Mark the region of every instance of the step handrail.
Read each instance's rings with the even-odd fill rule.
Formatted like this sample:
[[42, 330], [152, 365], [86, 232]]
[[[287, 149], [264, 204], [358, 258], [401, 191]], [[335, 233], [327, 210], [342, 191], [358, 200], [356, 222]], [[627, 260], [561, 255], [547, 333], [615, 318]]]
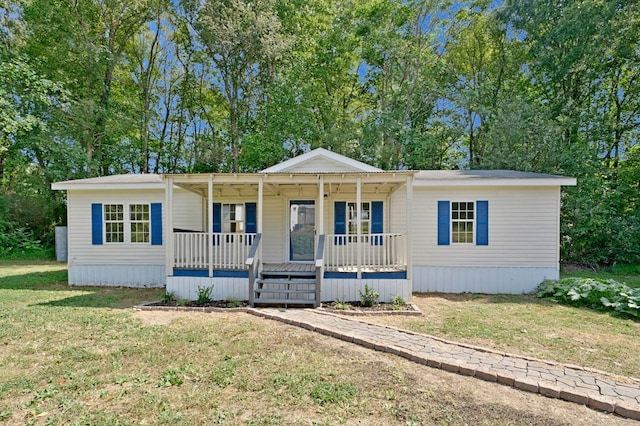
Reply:
[[259, 248], [261, 240], [261, 233], [257, 233], [254, 239], [250, 249], [245, 263], [248, 267], [249, 271], [249, 304], [252, 308], [254, 305], [254, 291], [256, 278], [259, 274], [259, 270], [261, 263], [259, 257]]
[[325, 235], [321, 233], [318, 237], [315, 260], [316, 278], [316, 283], [315, 306], [316, 308], [320, 307], [321, 303], [321, 292], [323, 280], [324, 270], [324, 262], [325, 240]]

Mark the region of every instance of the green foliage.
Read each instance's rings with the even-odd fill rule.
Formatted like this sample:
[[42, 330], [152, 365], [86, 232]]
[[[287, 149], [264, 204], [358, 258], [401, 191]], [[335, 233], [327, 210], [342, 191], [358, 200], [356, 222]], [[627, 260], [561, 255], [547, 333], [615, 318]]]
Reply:
[[174, 369], [169, 369], [164, 371], [163, 371], [161, 375], [158, 383], [158, 387], [166, 387], [179, 386], [183, 384], [184, 382], [179, 371]]
[[340, 300], [336, 300], [333, 306], [335, 310], [350, 310], [351, 307], [350, 307], [349, 303]]
[[358, 387], [349, 383], [336, 383], [323, 381], [317, 384], [310, 390], [310, 396], [314, 402], [320, 405], [335, 404], [345, 404], [351, 402], [359, 393]]
[[232, 384], [235, 373], [236, 368], [236, 364], [230, 356], [225, 356], [222, 363], [215, 366], [212, 371], [210, 375], [210, 379], [213, 383], [222, 388], [226, 387]]
[[481, 0], [460, 8], [448, 2], [401, 2], [386, 0], [367, 2], [288, 2], [265, 0], [252, 2], [211, 0], [199, 1], [133, 0], [126, 2], [32, 0], [6, 3], [0, 21], [0, 196], [8, 198], [8, 213], [0, 214], [0, 233], [7, 234], [0, 247], [13, 249], [37, 241], [45, 248], [53, 245], [53, 225], [65, 222], [64, 194], [51, 194], [50, 182], [82, 177], [133, 172], [214, 172], [259, 170], [319, 146], [383, 167], [411, 169], [503, 168], [577, 176], [579, 187], [562, 190], [562, 259], [597, 265], [640, 262], [640, 107], [637, 47], [640, 43], [640, 10], [634, 2], [606, 1], [580, 2], [506, 1], [499, 4]]
[[366, 307], [370, 307], [378, 304], [379, 300], [380, 294], [367, 284], [365, 284], [364, 292], [361, 290], [359, 290], [360, 297], [362, 305]]
[[578, 278], [570, 277], [559, 280], [546, 280], [541, 283], [535, 292], [538, 297], [548, 297], [555, 301], [576, 306], [585, 306], [593, 309], [602, 310], [612, 309], [622, 314], [640, 318], [640, 289], [635, 289], [612, 279], [605, 280], [594, 278]]
[[204, 287], [198, 286], [197, 293], [197, 303], [200, 304], [207, 304], [213, 302], [213, 284], [212, 286]]
[[242, 306], [242, 302], [232, 297], [228, 297], [226, 300], [227, 306], [233, 308], [241, 307]]
[[393, 296], [391, 300], [393, 308], [393, 310], [400, 310], [405, 304], [406, 303], [403, 297], [399, 295], [395, 295], [397, 296]]
[[165, 292], [165, 293], [162, 298], [162, 300], [166, 303], [168, 303], [175, 302], [177, 299], [175, 292]]

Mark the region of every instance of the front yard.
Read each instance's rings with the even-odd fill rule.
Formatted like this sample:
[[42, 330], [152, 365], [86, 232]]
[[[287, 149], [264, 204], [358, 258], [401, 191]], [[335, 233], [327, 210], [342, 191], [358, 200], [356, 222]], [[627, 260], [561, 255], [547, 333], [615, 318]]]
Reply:
[[[129, 308], [135, 303], [159, 299], [164, 291], [102, 288], [71, 288], [66, 285], [66, 271], [63, 264], [0, 262], [0, 423], [13, 424], [364, 424], [539, 424], [627, 422], [580, 406], [417, 365], [394, 356], [367, 350], [335, 339], [241, 313], [208, 314], [160, 312], [134, 312]], [[576, 309], [557, 306], [524, 297], [508, 298], [417, 296], [425, 315], [420, 321], [409, 319], [403, 325], [445, 337], [478, 342], [491, 346], [510, 345], [516, 353], [522, 351], [554, 359], [575, 356], [583, 347], [595, 367], [638, 376], [639, 366], [631, 358], [639, 349], [637, 323]]]

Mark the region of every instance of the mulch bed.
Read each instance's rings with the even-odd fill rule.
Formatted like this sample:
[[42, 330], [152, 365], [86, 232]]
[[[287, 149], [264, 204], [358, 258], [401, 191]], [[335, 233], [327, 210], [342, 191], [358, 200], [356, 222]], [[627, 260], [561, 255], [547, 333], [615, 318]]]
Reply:
[[372, 306], [363, 306], [361, 302], [332, 302], [330, 303], [323, 303], [322, 308], [327, 311], [338, 314], [351, 315], [365, 315], [388, 314], [411, 315], [422, 315], [421, 311], [415, 305], [407, 303], [399, 305], [388, 303], [379, 303]]
[[203, 304], [196, 301], [187, 301], [181, 300], [179, 301], [160, 301], [147, 304], [146, 306], [152, 306], [175, 307], [192, 307], [215, 308], [234, 308], [247, 307], [248, 303], [245, 301], [236, 301], [218, 300]]

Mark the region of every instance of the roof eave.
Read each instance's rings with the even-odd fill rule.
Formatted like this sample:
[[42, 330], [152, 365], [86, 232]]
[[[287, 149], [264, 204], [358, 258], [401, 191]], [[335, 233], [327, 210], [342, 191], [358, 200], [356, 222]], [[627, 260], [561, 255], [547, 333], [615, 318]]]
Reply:
[[559, 177], [555, 178], [531, 178], [527, 179], [517, 178], [505, 178], [499, 179], [483, 178], [475, 179], [471, 178], [461, 179], [414, 179], [414, 187], [445, 186], [450, 186], [463, 187], [472, 186], [517, 186], [521, 187], [526, 186], [575, 186], [577, 182], [576, 178], [568, 177]]
[[69, 181], [59, 182], [51, 184], [52, 190], [109, 190], [132, 189], [140, 190], [149, 189], [164, 189], [166, 185], [162, 182], [158, 183], [84, 183]]

